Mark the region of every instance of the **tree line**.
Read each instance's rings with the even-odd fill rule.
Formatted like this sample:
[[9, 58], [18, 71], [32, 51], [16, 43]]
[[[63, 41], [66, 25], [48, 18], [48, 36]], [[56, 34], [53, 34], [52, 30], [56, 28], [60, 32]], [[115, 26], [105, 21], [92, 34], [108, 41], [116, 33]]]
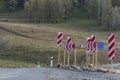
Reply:
[[107, 29], [111, 28], [111, 27], [116, 29], [120, 24], [120, 0], [0, 0], [0, 11], [4, 10], [11, 11], [22, 10], [24, 11], [25, 19], [26, 17], [27, 21], [34, 22], [46, 22], [55, 23], [63, 21], [71, 17], [76, 15], [72, 13], [77, 9], [78, 10], [80, 10], [84, 9], [86, 11], [86, 15], [88, 19], [95, 17], [97, 21], [99, 26], [103, 25], [107, 26]]
[[96, 17], [96, 19], [98, 23], [99, 26], [103, 25], [107, 26], [107, 29], [110, 29], [110, 27], [114, 28], [118, 27], [118, 26], [120, 22], [120, 8], [119, 10], [120, 4], [120, 0], [27, 0], [24, 5], [24, 11], [25, 9], [26, 19], [27, 17], [28, 21], [37, 22], [56, 22], [54, 23], [59, 22], [65, 20], [73, 15], [74, 10], [75, 10], [77, 7], [80, 11], [82, 7], [83, 8], [85, 9], [87, 14], [86, 15], [88, 19], [90, 19], [94, 17], [92, 16]]
[[24, 5], [24, 9], [26, 16], [26, 17], [29, 21], [42, 22], [55, 22], [53, 23], [59, 22], [66, 19], [71, 16], [73, 11], [77, 5], [78, 4], [77, 0], [29, 0], [27, 1], [26, 1]]
[[25, 0], [0, 0], [0, 10], [3, 11], [14, 11], [19, 10], [24, 8], [24, 4]]

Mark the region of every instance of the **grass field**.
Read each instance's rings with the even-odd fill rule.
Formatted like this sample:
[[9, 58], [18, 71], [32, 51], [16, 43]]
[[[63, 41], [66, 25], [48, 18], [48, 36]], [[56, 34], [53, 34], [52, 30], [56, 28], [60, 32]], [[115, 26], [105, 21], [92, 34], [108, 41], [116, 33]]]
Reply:
[[[102, 29], [102, 27], [97, 27], [97, 25], [94, 20], [74, 20], [66, 22], [62, 23], [52, 24], [43, 23], [41, 24], [25, 23], [7, 22], [0, 22], [0, 26], [8, 30], [0, 29], [0, 33], [1, 37], [2, 38], [8, 41], [8, 43], [7, 47], [3, 53], [5, 54], [1, 54], [0, 58], [2, 61], [0, 62], [3, 62], [3, 60], [12, 61], [14, 61], [18, 63], [21, 62], [28, 64], [30, 63], [35, 64], [38, 62], [40, 62], [42, 66], [48, 65], [50, 64], [50, 60], [49, 62], [51, 56], [54, 56], [54, 62], [57, 63], [57, 59], [58, 49], [56, 45], [56, 37], [58, 32], [63, 32], [64, 36], [63, 41], [63, 45], [66, 41], [68, 35], [69, 36], [73, 38], [73, 42], [77, 44], [82, 44], [84, 48], [85, 46], [85, 39], [91, 35], [96, 35], [97, 39], [97, 41], [101, 41], [105, 42], [105, 49], [106, 50], [97, 52], [100, 54], [99, 55], [98, 59], [100, 64], [110, 63], [109, 62], [107, 58], [107, 34], [109, 33]], [[115, 62], [119, 62], [120, 60], [120, 53], [119, 55], [120, 49], [119, 51], [120, 47], [120, 32], [118, 31], [114, 31], [113, 33], [115, 34], [116, 40], [116, 58]], [[86, 50], [84, 49], [77, 49], [77, 64], [80, 65], [85, 63], [85, 58]], [[73, 51], [71, 54], [71, 64], [73, 64]], [[61, 57], [63, 53], [63, 46], [61, 49]]]

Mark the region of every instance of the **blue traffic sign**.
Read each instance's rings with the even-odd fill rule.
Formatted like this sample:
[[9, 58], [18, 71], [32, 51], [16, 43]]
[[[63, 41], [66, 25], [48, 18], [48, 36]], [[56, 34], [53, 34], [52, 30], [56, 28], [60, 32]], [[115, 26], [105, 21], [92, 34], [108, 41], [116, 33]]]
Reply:
[[104, 42], [97, 42], [97, 46], [98, 50], [104, 50]]

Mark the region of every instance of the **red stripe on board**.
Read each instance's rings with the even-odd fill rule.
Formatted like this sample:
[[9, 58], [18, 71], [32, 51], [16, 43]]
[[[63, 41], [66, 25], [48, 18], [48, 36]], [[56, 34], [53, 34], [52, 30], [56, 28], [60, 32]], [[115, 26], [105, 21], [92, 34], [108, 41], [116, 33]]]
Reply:
[[58, 40], [61, 36], [62, 38], [62, 33], [60, 33], [57, 37]]
[[74, 44], [73, 43], [72, 48], [75, 49], [76, 45]]
[[110, 51], [115, 45], [115, 40], [114, 42], [112, 41], [116, 39], [115, 38], [114, 34], [108, 34], [108, 58], [112, 60], [116, 58], [113, 58], [116, 56], [112, 56], [115, 54], [115, 49], [113, 49], [110, 53]]
[[61, 39], [56, 43], [59, 44], [62, 42], [62, 39]]
[[116, 58], [114, 57], [111, 59], [114, 60]]
[[90, 46], [91, 38], [87, 38], [86, 41], [87, 52], [90, 53], [91, 49], [90, 51]]
[[87, 41], [89, 43], [91, 41], [90, 37]]
[[115, 45], [114, 41], [108, 48], [108, 51], [110, 51]]
[[108, 34], [109, 37], [111, 34]]
[[69, 38], [68, 38], [67, 43], [71, 43], [69, 42], [73, 39]]
[[93, 45], [96, 50], [96, 42], [94, 42], [94, 45]]
[[94, 34], [91, 38], [91, 49], [92, 47], [91, 51], [93, 52], [94, 49], [95, 51], [95, 36]]
[[114, 50], [108, 55], [109, 59], [115, 52]]
[[95, 40], [95, 36], [92, 36], [91, 39], [93, 42]]
[[108, 44], [109, 43], [114, 39], [114, 35], [108, 40]]

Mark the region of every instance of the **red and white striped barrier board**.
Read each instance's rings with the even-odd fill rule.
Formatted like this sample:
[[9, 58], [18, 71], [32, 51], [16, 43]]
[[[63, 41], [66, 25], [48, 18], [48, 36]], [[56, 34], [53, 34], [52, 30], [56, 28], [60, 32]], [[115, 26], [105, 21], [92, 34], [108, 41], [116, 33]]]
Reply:
[[67, 52], [68, 50], [68, 43], [65, 43], [64, 48]]
[[108, 34], [108, 59], [110, 60], [114, 60], [115, 58], [115, 37], [113, 33], [112, 34]]
[[57, 39], [57, 47], [61, 47], [62, 45], [63, 33], [62, 32], [58, 32]]
[[67, 51], [68, 51], [72, 50], [76, 48], [76, 45], [73, 43], [69, 43], [71, 44], [67, 43], [64, 45], [64, 49]]
[[64, 47], [66, 51], [71, 51], [69, 50], [75, 49], [76, 45], [75, 47], [75, 44], [72, 43], [72, 38], [71, 37], [67, 37], [67, 41], [65, 45], [64, 46]]
[[70, 49], [68, 50], [72, 50], [75, 49], [76, 45], [74, 43], [70, 43], [68, 47]]
[[96, 49], [96, 37], [97, 36], [93, 35], [91, 37], [91, 53], [94, 53]]
[[72, 44], [72, 49], [75, 49], [76, 47], [75, 43]]
[[89, 37], [87, 38], [86, 39], [86, 43], [87, 53], [90, 54], [91, 52], [91, 38]]
[[72, 38], [71, 37], [67, 37], [67, 43], [72, 43]]
[[72, 43], [72, 38], [71, 37], [67, 37], [67, 42], [68, 46], [67, 47], [67, 51], [70, 51], [71, 49], [71, 47], [70, 47]]

